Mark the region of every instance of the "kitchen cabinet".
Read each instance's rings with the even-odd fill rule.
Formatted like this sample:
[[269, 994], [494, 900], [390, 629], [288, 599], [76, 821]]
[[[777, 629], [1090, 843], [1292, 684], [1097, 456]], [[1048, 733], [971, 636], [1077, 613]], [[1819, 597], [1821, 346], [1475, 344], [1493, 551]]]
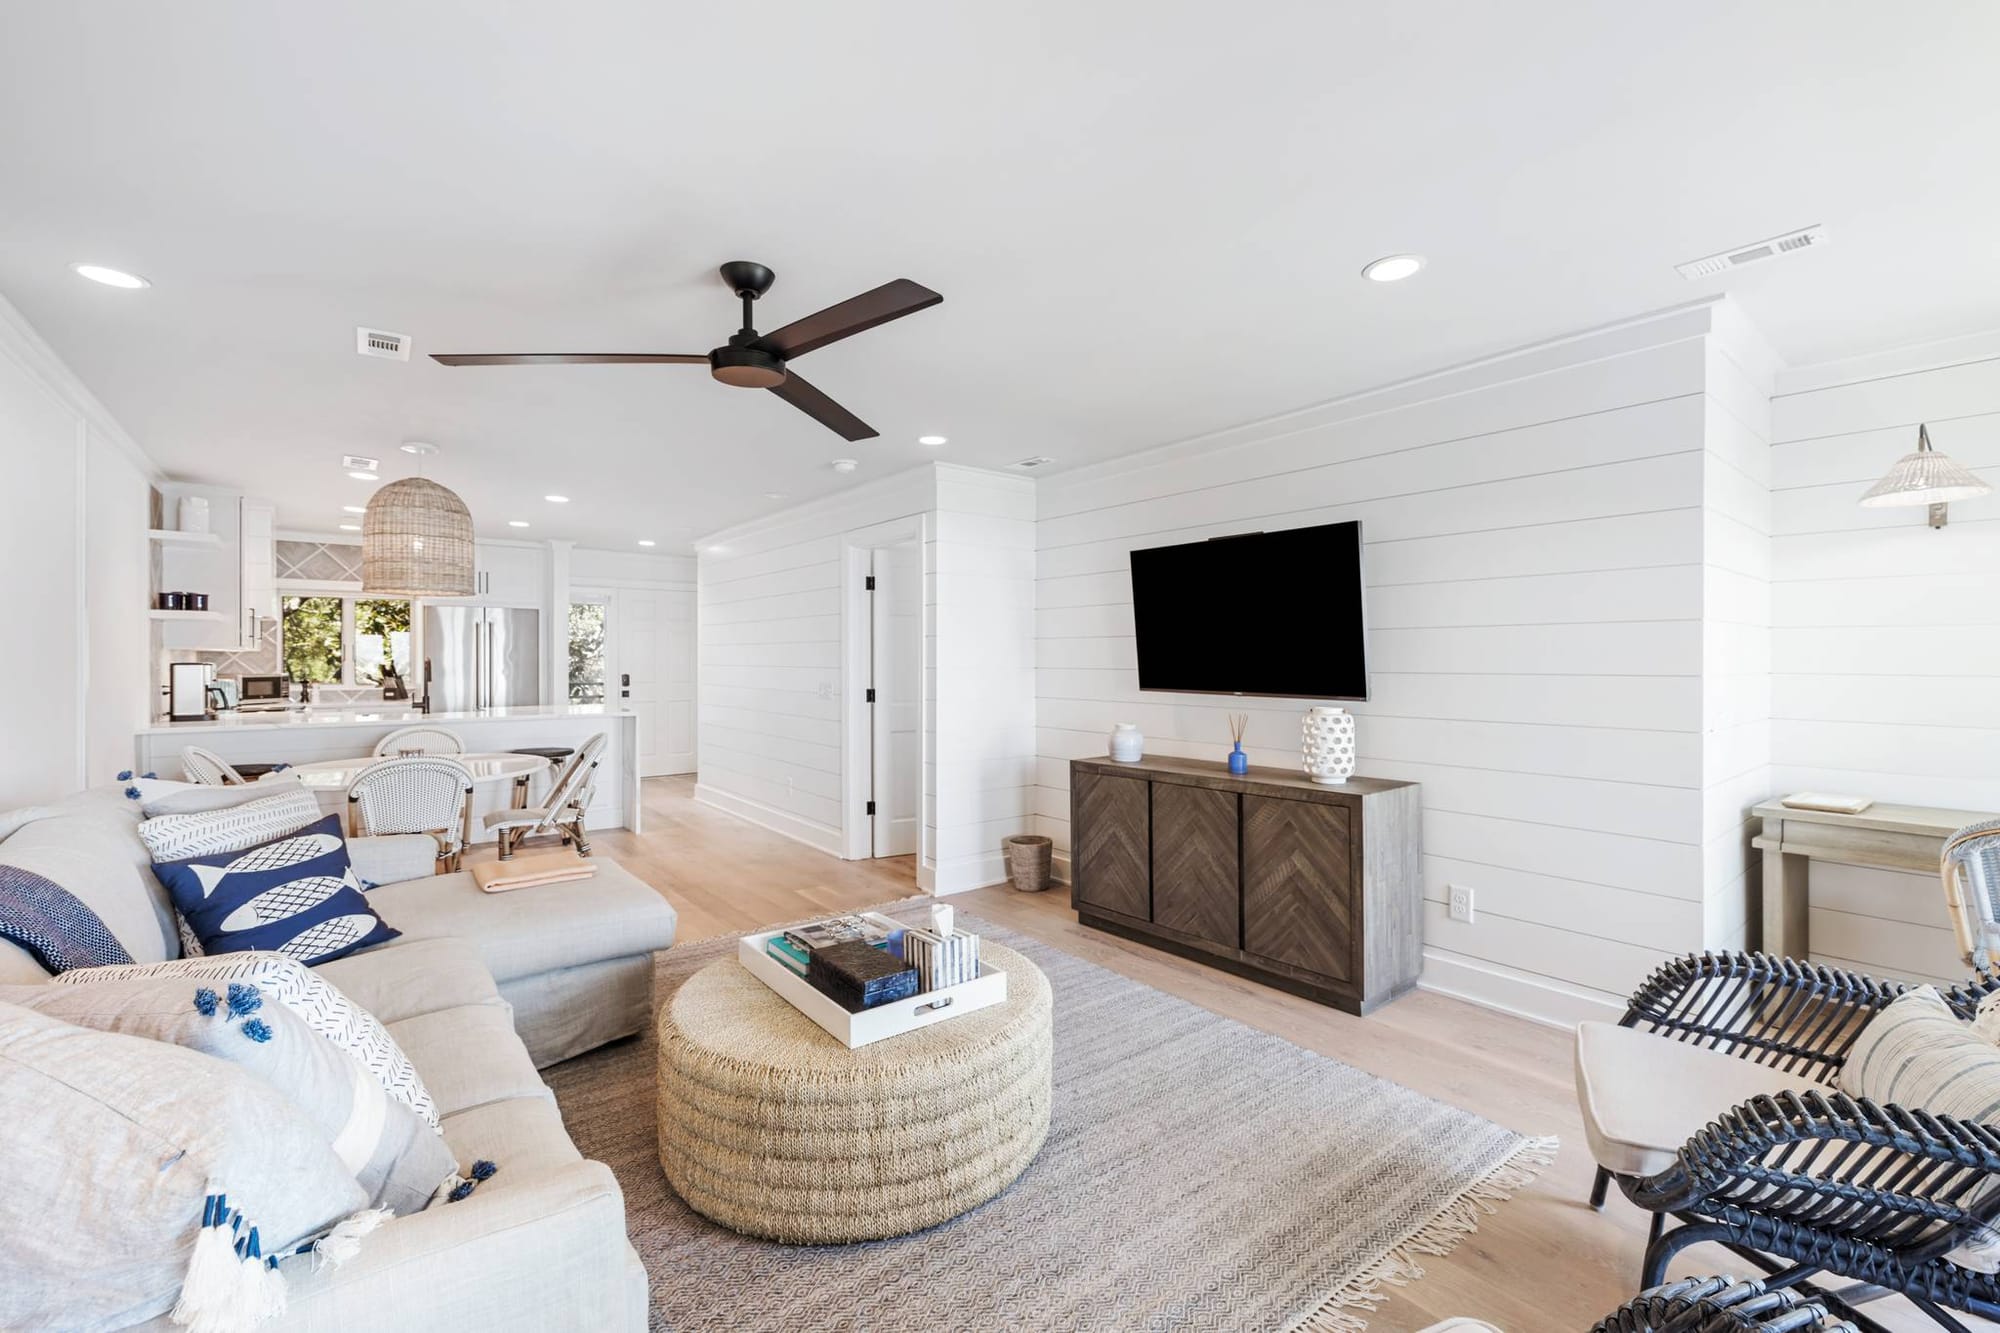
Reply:
[[240, 651], [258, 647], [257, 621], [278, 616], [275, 570], [273, 505], [235, 493], [207, 487], [170, 485], [161, 487], [163, 513], [176, 516], [180, 499], [194, 494], [208, 499], [211, 541], [176, 540], [172, 532], [157, 533], [158, 573], [153, 591], [179, 591], [205, 594], [209, 599], [207, 617], [161, 620], [161, 644], [165, 648], [211, 651]]
[[466, 597], [425, 599], [430, 604], [504, 606], [542, 608], [547, 594], [546, 550], [540, 546], [476, 541], [474, 551], [474, 584], [472, 593]]

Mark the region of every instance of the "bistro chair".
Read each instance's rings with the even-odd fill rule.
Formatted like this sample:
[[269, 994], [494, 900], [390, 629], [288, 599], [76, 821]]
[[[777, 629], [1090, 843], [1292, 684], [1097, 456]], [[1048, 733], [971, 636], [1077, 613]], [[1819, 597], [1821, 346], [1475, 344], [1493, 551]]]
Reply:
[[421, 724], [403, 728], [390, 733], [377, 742], [372, 753], [380, 757], [405, 757], [413, 755], [460, 755], [465, 753], [463, 741], [455, 732], [439, 727]]
[[560, 836], [564, 844], [573, 843], [581, 857], [591, 855], [584, 819], [594, 792], [595, 772], [608, 740], [605, 733], [598, 733], [589, 738], [554, 783], [543, 805], [497, 811], [484, 816], [484, 828], [496, 834], [500, 860], [511, 859], [517, 846], [528, 837], [552, 833]]
[[473, 778], [463, 764], [444, 756], [417, 756], [385, 759], [363, 770], [348, 786], [350, 837], [414, 833], [430, 834], [438, 841], [438, 857], [448, 871], [458, 870], [469, 835]]
[[1962, 957], [1975, 971], [1986, 972], [2000, 955], [2000, 819], [1982, 821], [1959, 829], [1946, 840], [1941, 857], [1943, 887]]
[[187, 746], [180, 752], [184, 777], [190, 782], [206, 785], [239, 785], [246, 781], [245, 776], [214, 752], [195, 746]]

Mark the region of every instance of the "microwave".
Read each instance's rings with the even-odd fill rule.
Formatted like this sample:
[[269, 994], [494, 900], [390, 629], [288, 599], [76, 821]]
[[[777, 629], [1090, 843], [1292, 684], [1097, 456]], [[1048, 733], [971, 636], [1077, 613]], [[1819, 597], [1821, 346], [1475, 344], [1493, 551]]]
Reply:
[[239, 701], [244, 704], [267, 702], [289, 702], [291, 698], [291, 679], [288, 674], [271, 675], [244, 675], [239, 678]]

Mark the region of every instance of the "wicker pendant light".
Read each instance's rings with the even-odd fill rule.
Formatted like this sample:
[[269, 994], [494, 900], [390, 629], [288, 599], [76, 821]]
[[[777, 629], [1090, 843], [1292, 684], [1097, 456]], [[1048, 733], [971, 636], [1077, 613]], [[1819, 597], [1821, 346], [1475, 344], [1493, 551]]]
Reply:
[[[362, 522], [362, 581], [364, 593], [383, 596], [455, 597], [472, 595], [474, 588], [473, 524], [467, 507], [453, 491], [421, 476], [394, 481], [378, 489], [368, 502]], [[423, 457], [437, 452], [437, 446], [413, 441], [402, 446], [404, 451]]]
[[1902, 456], [1886, 475], [1860, 497], [1859, 504], [1865, 507], [1928, 506], [1930, 526], [1942, 528], [1947, 520], [1947, 503], [1989, 494], [1991, 486], [1964, 467], [1932, 448], [1926, 426], [1920, 423], [1917, 451]]

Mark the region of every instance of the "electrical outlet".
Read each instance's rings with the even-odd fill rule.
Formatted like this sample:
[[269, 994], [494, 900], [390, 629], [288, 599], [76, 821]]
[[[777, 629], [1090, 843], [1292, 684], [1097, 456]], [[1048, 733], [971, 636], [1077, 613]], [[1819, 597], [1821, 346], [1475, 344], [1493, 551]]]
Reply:
[[1470, 886], [1458, 885], [1450, 885], [1448, 913], [1452, 920], [1468, 923], [1474, 922], [1474, 911], [1473, 890]]
[[818, 683], [817, 695], [820, 700], [832, 700], [834, 696], [834, 684], [830, 681], [822, 681]]

